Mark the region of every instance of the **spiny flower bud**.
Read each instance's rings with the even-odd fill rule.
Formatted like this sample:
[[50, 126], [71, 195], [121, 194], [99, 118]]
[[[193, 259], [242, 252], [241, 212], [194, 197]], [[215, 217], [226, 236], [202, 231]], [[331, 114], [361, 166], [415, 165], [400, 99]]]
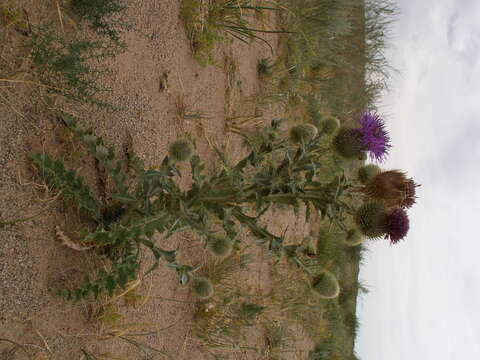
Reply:
[[338, 281], [335, 276], [331, 273], [325, 270], [317, 277], [312, 281], [312, 288], [316, 293], [320, 297], [324, 299], [331, 299], [335, 298], [339, 295], [340, 291], [340, 287]]
[[179, 162], [186, 161], [190, 160], [194, 153], [194, 147], [191, 141], [184, 139], [179, 139], [171, 144], [168, 151], [170, 158], [175, 162]]
[[382, 172], [374, 176], [366, 182], [364, 189], [365, 194], [373, 199], [384, 201], [387, 206], [392, 207], [398, 206], [404, 208], [409, 208], [416, 202], [416, 189], [419, 185], [414, 182], [413, 179], [407, 177], [405, 173], [397, 170], [393, 170]]
[[396, 243], [407, 235], [409, 228], [409, 220], [405, 210], [400, 208], [390, 209], [381, 203], [379, 202], [368, 202], [361, 206], [357, 211], [355, 215], [355, 221], [360, 231], [366, 236], [372, 238], [379, 238], [383, 236], [391, 241], [392, 245]]
[[213, 255], [220, 257], [225, 257], [231, 254], [233, 247], [232, 241], [229, 239], [225, 237], [217, 237], [210, 239], [208, 242], [208, 248]]
[[386, 221], [388, 214], [386, 207], [382, 204], [378, 202], [369, 202], [362, 205], [357, 211], [355, 215], [355, 221], [360, 231], [366, 236], [370, 238], [379, 238], [385, 234], [385, 227]]
[[193, 291], [195, 294], [197, 296], [201, 299], [205, 299], [209, 298], [213, 295], [214, 291], [212, 283], [208, 279], [201, 277], [197, 277], [193, 279], [192, 283], [192, 287]]
[[358, 171], [358, 177], [359, 181], [363, 184], [365, 184], [372, 178], [377, 175], [381, 172], [381, 170], [378, 166], [373, 164], [371, 164], [360, 167]]
[[333, 147], [337, 154], [344, 158], [349, 159], [358, 159], [363, 151], [364, 147], [362, 139], [362, 135], [359, 130], [355, 129], [347, 128], [341, 128], [338, 132], [333, 139]]
[[310, 124], [301, 124], [294, 127], [290, 130], [290, 139], [295, 143], [307, 143], [311, 141], [316, 135], [317, 137], [318, 131], [317, 129], [314, 125]]
[[320, 126], [321, 132], [327, 135], [332, 135], [340, 126], [340, 120], [332, 116], [329, 116], [325, 118], [320, 122]]

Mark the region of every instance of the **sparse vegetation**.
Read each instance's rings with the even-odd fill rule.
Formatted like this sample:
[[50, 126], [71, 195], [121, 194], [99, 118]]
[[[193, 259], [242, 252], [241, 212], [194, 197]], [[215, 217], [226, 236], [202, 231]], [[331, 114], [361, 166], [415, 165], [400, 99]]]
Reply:
[[94, 104], [100, 106], [107, 107], [109, 106], [98, 98], [99, 92], [107, 90], [99, 84], [101, 76], [107, 72], [99, 69], [98, 60], [114, 55], [114, 51], [103, 43], [98, 41], [80, 40], [67, 40], [54, 31], [50, 26], [40, 26], [33, 33], [31, 42], [33, 67], [39, 82], [45, 86], [48, 92], [61, 95], [67, 100]]
[[78, 15], [82, 19], [88, 22], [91, 27], [100, 34], [106, 36], [118, 46], [124, 47], [125, 45], [120, 39], [119, 29], [127, 29], [130, 27], [126, 21], [124, 11], [127, 7], [126, 3], [122, 0], [73, 0], [69, 3], [74, 13]]
[[182, 0], [181, 3], [180, 15], [187, 29], [188, 34], [190, 38], [195, 59], [202, 65], [214, 64], [214, 59], [212, 53], [216, 43], [224, 41], [228, 38], [231, 39], [236, 39], [248, 44], [253, 40], [258, 40], [265, 44], [271, 49], [271, 45], [260, 35], [263, 33], [283, 33], [286, 31], [278, 30], [269, 30], [254, 26], [251, 21], [255, 19], [255, 16], [264, 12], [276, 12], [282, 10], [272, 1], [265, 2], [259, 6], [253, 0], [216, 0], [210, 1]]
[[[133, 290], [162, 262], [177, 273], [180, 285], [191, 285], [185, 296], [196, 296], [192, 301], [162, 298], [167, 301], [196, 305], [191, 325], [201, 349], [219, 359], [230, 354], [246, 353], [262, 359], [279, 360], [297, 351], [294, 335], [300, 328], [315, 345], [307, 359], [354, 359], [353, 343], [359, 327], [356, 311], [357, 294], [366, 288], [357, 279], [365, 238], [387, 236], [395, 244], [409, 231], [405, 209], [414, 204], [416, 184], [403, 173], [385, 176], [377, 165], [359, 166], [368, 154], [381, 161], [390, 147], [387, 134], [373, 145], [366, 140], [384, 130], [381, 118], [374, 118], [373, 129], [353, 122], [365, 109], [374, 107], [375, 101], [388, 85], [388, 65], [384, 57], [385, 36], [396, 8], [387, 0], [284, 0], [276, 1], [224, 0], [181, 0], [180, 14], [187, 30], [195, 59], [202, 65], [214, 64], [214, 46], [236, 40], [249, 44], [257, 40], [271, 50], [274, 45], [264, 39], [265, 34], [278, 34], [278, 58], [262, 58], [255, 64], [262, 88], [255, 100], [254, 111], [244, 113], [226, 112], [225, 129], [245, 139], [247, 154], [232, 162], [231, 155], [209, 143], [220, 161], [207, 170], [201, 152], [197, 153], [197, 141], [191, 134], [172, 143], [159, 166], [149, 167], [129, 148], [128, 161], [77, 116], [91, 105], [113, 109], [102, 100], [103, 77], [110, 75], [100, 62], [126, 49], [121, 34], [128, 27], [123, 0], [71, 0], [67, 9], [97, 33], [85, 38], [81, 32], [64, 32], [62, 1], [56, 4], [62, 32], [52, 24], [32, 25], [27, 14], [11, 4], [0, 6], [0, 25], [26, 34], [30, 56], [24, 59], [34, 80], [0, 79], [4, 81], [32, 83], [47, 91], [48, 113], [58, 120], [81, 150], [80, 155], [94, 162], [105, 191], [103, 195], [81, 175], [82, 169], [68, 170], [64, 158], [53, 158], [46, 152], [31, 152], [29, 157], [49, 191], [55, 189], [68, 203], [79, 208], [83, 230], [77, 232], [69, 250], [80, 250], [94, 258], [102, 257], [102, 265], [94, 276], [72, 280], [76, 287], [59, 290], [65, 298], [78, 301], [94, 298], [101, 303], [91, 314], [100, 325], [101, 338], [120, 339], [146, 357], [155, 353], [170, 358], [170, 354], [135, 340], [137, 326], [127, 323], [117, 305], [120, 298], [131, 305], [144, 298]], [[306, 221], [319, 223], [310, 241], [296, 239], [286, 244], [285, 233], [278, 233], [262, 223], [262, 216], [276, 208], [305, 214]], [[252, 258], [245, 254], [252, 238], [269, 255], [267, 276], [272, 288], [253, 289], [241, 280]], [[206, 259], [180, 255], [178, 240], [171, 240], [174, 234], [189, 234], [205, 249]], [[175, 104], [179, 120], [203, 119], [205, 114], [186, 105], [184, 97], [178, 97]], [[225, 60], [228, 86], [239, 86], [234, 73], [240, 69], [231, 57]], [[269, 118], [268, 105], [280, 106], [288, 121]], [[1, 339], [14, 347], [8, 353], [22, 352], [34, 356], [27, 345]], [[38, 215], [0, 222], [1, 229], [29, 220]], [[247, 333], [251, 330], [264, 334], [264, 344], [254, 343]], [[80, 348], [84, 360], [100, 358], [95, 352]], [[143, 269], [144, 250], [152, 255], [149, 268]], [[0, 71], [15, 69], [2, 57]], [[278, 29], [270, 30], [272, 22]]]

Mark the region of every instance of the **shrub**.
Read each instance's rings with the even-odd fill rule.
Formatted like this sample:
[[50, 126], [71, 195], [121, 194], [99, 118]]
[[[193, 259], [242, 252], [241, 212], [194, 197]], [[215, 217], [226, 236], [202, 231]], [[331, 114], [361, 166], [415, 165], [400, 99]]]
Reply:
[[115, 53], [99, 41], [75, 40], [68, 41], [53, 32], [47, 25], [36, 29], [32, 34], [32, 57], [34, 69], [40, 82], [45, 85], [49, 92], [59, 94], [71, 101], [89, 103], [104, 107], [111, 107], [96, 97], [101, 92], [107, 90], [98, 83], [105, 70], [100, 70], [91, 63], [112, 55]]
[[123, 47], [124, 45], [120, 40], [118, 30], [119, 27], [127, 28], [129, 27], [126, 23], [124, 17], [120, 16], [127, 7], [124, 0], [71, 0], [71, 6], [75, 13], [81, 18], [87, 21], [93, 29], [102, 35], [109, 37], [114, 43]]

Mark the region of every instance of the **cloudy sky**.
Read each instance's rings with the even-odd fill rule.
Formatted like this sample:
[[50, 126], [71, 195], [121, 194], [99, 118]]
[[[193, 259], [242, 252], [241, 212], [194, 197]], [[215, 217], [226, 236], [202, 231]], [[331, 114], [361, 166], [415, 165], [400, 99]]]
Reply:
[[389, 55], [391, 64], [401, 72], [392, 78], [392, 90], [385, 96], [383, 110], [387, 115], [387, 125], [390, 130], [394, 146], [385, 167], [405, 169], [421, 185], [418, 203], [410, 212], [411, 230], [405, 241], [393, 247], [383, 241], [371, 243], [360, 276], [370, 288], [370, 293], [359, 300], [358, 313], [362, 324], [357, 342], [357, 354], [364, 360], [464, 360], [480, 359], [480, 233], [475, 227], [480, 223], [480, 0], [396, 0], [401, 12], [394, 27]]

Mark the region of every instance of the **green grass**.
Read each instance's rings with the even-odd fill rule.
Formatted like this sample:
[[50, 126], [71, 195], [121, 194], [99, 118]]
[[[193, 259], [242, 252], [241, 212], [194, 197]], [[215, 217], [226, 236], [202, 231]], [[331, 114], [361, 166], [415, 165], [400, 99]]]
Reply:
[[254, 40], [259, 41], [264, 44], [273, 51], [272, 47], [262, 36], [262, 34], [273, 33], [286, 33], [282, 30], [270, 30], [260, 27], [254, 25], [255, 21], [266, 12], [277, 12], [281, 10], [274, 2], [266, 1], [258, 3], [251, 0], [216, 0], [210, 1], [188, 0], [181, 0], [180, 11], [180, 17], [184, 23], [191, 42], [194, 57], [200, 65], [205, 66], [214, 63], [213, 51], [217, 43], [232, 39], [236, 39], [247, 44]]
[[350, 119], [367, 107], [374, 107], [378, 98], [388, 87], [388, 78], [391, 71], [385, 57], [386, 42], [390, 27], [396, 13], [396, 7], [391, 0], [368, 0], [364, 1], [350, 0], [281, 0], [280, 4], [289, 10], [280, 14], [280, 27], [292, 33], [280, 35], [279, 49], [280, 55], [269, 79], [264, 85], [262, 100], [267, 103], [281, 101], [287, 105], [287, 111], [295, 104], [306, 102], [312, 93], [319, 94], [323, 106], [327, 107], [330, 114], [339, 118], [343, 121]]
[[264, 323], [264, 333], [265, 343], [264, 360], [279, 360], [284, 359], [284, 355], [295, 351], [295, 339], [291, 331], [288, 327], [288, 323], [279, 321], [269, 321]]
[[[312, 291], [309, 277], [305, 275], [302, 271], [291, 264], [279, 264], [272, 269], [272, 276], [273, 284], [272, 289], [266, 296], [266, 303], [268, 307], [269, 315], [272, 319], [294, 322], [305, 329], [306, 332], [312, 340], [320, 341], [324, 336], [326, 323], [323, 318], [323, 305], [326, 301], [317, 297]], [[322, 269], [321, 265], [316, 267], [310, 264], [310, 269], [315, 271]]]
[[233, 254], [225, 258], [218, 260], [213, 259], [207, 262], [205, 267], [201, 270], [201, 274], [209, 278], [215, 288], [215, 292], [212, 298], [198, 302], [194, 316], [194, 330], [201, 343], [201, 349], [207, 353], [218, 354], [230, 351], [236, 346], [245, 345], [244, 337], [246, 328], [252, 325], [258, 315], [262, 312], [262, 308], [253, 303], [249, 303], [235, 277], [242, 271], [246, 270], [250, 257], [245, 253], [241, 254], [237, 248]]

